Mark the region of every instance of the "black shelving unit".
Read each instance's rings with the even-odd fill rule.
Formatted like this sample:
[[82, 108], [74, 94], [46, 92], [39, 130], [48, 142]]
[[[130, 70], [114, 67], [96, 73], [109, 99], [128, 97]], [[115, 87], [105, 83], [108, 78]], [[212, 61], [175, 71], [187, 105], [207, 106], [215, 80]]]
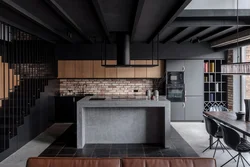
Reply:
[[209, 111], [209, 108], [213, 106], [222, 106], [227, 108], [227, 77], [221, 73], [221, 64], [225, 64], [227, 62], [224, 60], [205, 60], [204, 63], [204, 111]]

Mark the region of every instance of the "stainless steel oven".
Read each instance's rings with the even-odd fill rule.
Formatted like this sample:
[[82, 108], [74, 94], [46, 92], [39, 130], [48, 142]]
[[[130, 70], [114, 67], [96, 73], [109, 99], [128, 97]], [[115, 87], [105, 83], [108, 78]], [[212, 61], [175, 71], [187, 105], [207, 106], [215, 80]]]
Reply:
[[168, 84], [166, 88], [167, 90], [167, 99], [171, 101], [172, 102], [185, 102], [185, 85], [183, 84]]

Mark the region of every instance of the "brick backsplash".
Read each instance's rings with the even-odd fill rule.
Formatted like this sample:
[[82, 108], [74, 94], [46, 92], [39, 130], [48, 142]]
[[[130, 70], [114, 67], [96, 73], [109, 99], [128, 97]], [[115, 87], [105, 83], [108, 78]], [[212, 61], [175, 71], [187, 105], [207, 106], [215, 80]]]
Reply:
[[[233, 76], [228, 76], [227, 79], [227, 90], [228, 92], [227, 91], [228, 98], [227, 96], [228, 104], [228, 108], [229, 110], [233, 110]], [[227, 63], [233, 63], [233, 50], [228, 50], [227, 61]]]
[[[88, 94], [105, 95], [134, 95], [132, 94], [141, 95], [145, 95], [146, 90], [151, 89], [152, 91], [153, 87], [153, 83], [154, 79], [61, 79], [60, 82], [60, 94], [67, 95], [68, 95], [70, 90], [72, 93], [77, 94], [84, 91], [84, 93]], [[138, 92], [134, 92], [134, 90], [138, 90]]]

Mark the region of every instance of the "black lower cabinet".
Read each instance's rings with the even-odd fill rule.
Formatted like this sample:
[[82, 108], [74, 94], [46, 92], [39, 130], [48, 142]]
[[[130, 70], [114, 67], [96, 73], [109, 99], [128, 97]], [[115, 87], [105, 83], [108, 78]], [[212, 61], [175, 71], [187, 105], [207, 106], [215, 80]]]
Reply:
[[76, 123], [76, 119], [77, 101], [78, 101], [84, 97], [85, 96], [56, 96], [55, 99], [55, 122], [58, 123]]

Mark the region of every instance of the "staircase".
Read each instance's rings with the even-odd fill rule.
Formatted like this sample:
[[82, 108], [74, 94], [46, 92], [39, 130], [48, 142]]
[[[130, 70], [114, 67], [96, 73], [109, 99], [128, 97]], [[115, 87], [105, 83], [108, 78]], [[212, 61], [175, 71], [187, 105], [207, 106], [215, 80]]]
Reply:
[[31, 110], [36, 104], [36, 100], [40, 98], [40, 93], [44, 91], [45, 87], [48, 83], [48, 80], [36, 78], [31, 78], [33, 79], [22, 77], [22, 74], [17, 74], [16, 70], [12, 69], [8, 63], [2, 61], [2, 57], [0, 55], [0, 153], [6, 150], [10, 147], [10, 140], [18, 135], [18, 128], [25, 123], [25, 117], [31, 114]]

